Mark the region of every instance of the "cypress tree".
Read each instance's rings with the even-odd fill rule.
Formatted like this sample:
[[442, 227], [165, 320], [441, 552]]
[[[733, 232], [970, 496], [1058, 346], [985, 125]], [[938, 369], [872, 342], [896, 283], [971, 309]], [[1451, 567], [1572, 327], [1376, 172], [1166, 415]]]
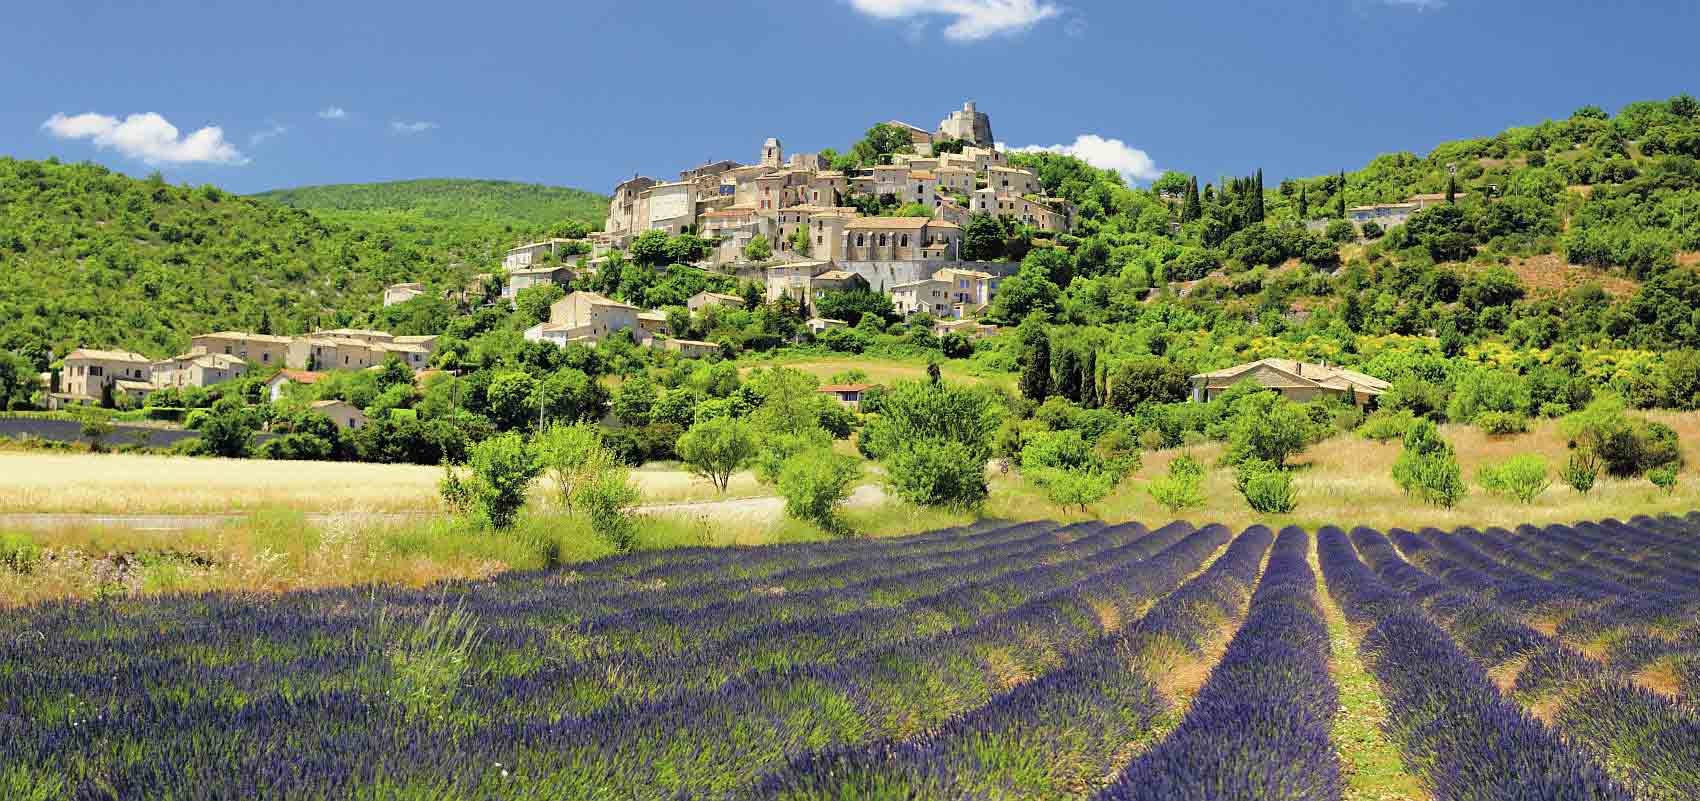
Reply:
[[1073, 346], [1064, 348], [1055, 354], [1055, 393], [1072, 402], [1081, 402], [1082, 391], [1079, 354]]
[[1342, 218], [1346, 218], [1346, 199], [1345, 195], [1346, 187], [1346, 181], [1343, 169], [1339, 174], [1336, 216]]
[[1196, 177], [1192, 177], [1189, 182], [1181, 217], [1183, 223], [1195, 220], [1202, 216], [1201, 202]]
[[1455, 175], [1451, 175], [1448, 182], [1445, 199], [1448, 204], [1455, 204], [1457, 186], [1456, 183]]
[[1081, 367], [1082, 378], [1081, 403], [1088, 408], [1096, 408], [1098, 404], [1097, 362], [1095, 349], [1087, 349], [1082, 360]]
[[1261, 222], [1265, 220], [1265, 206], [1264, 193], [1263, 172], [1260, 167], [1256, 173], [1254, 191], [1252, 202], [1252, 218], [1254, 222]]
[[1036, 403], [1042, 403], [1051, 393], [1051, 365], [1049, 333], [1046, 327], [1041, 323], [1031, 321], [1022, 325], [1028, 330], [1022, 332], [1023, 348], [1019, 388], [1023, 396]]
[[1309, 216], [1308, 201], [1308, 188], [1301, 185], [1298, 200], [1298, 218], [1302, 222]]

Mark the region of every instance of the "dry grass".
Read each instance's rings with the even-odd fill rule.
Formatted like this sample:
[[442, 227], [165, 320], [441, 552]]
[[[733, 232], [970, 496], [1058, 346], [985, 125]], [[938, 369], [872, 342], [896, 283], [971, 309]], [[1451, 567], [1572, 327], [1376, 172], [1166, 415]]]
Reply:
[[[833, 375], [857, 369], [867, 374], [869, 383], [888, 385], [899, 380], [917, 380], [927, 378], [926, 363], [897, 361], [887, 358], [874, 359], [847, 355], [843, 356], [791, 356], [742, 362], [739, 371], [746, 373], [757, 367], [784, 366], [805, 372], [827, 383]], [[941, 362], [941, 375], [949, 381], [970, 384], [990, 384], [1011, 388], [1016, 380], [1014, 375], [1001, 375], [989, 378], [970, 374], [966, 369], [966, 362], [946, 360]]]
[[1570, 264], [1559, 254], [1544, 254], [1526, 258], [1514, 258], [1509, 267], [1534, 295], [1553, 296], [1589, 283], [1597, 284], [1612, 296], [1621, 298], [1633, 295], [1639, 286], [1637, 282], [1622, 275], [1586, 266]]
[[[1149, 479], [1162, 475], [1175, 456], [1188, 452], [1207, 465], [1214, 465], [1223, 452], [1219, 444], [1147, 453], [1140, 472], [1092, 510], [1093, 515], [1114, 522], [1134, 520], [1156, 525], [1178, 517], [1242, 528], [1258, 522], [1273, 526], [1298, 525], [1312, 529], [1325, 525], [1449, 529], [1464, 526], [1486, 527], [1560, 523], [1609, 518], [1625, 519], [1636, 514], [1686, 513], [1700, 507], [1700, 478], [1692, 470], [1700, 461], [1700, 414], [1653, 412], [1646, 416], [1671, 426], [1680, 434], [1689, 466], [1674, 494], [1664, 494], [1647, 481], [1602, 479], [1594, 491], [1585, 497], [1557, 483], [1530, 505], [1487, 494], [1473, 484], [1479, 466], [1524, 452], [1545, 455], [1555, 474], [1567, 458], [1567, 444], [1554, 421], [1538, 421], [1527, 435], [1492, 437], [1466, 426], [1443, 426], [1444, 436], [1455, 445], [1471, 493], [1453, 510], [1424, 505], [1406, 497], [1391, 480], [1391, 467], [1400, 449], [1399, 442], [1377, 443], [1354, 436], [1339, 436], [1315, 446], [1297, 459], [1298, 509], [1291, 515], [1262, 515], [1250, 509], [1234, 488], [1230, 470], [1212, 468], [1205, 484], [1206, 505], [1175, 514], [1155, 502], [1144, 489]], [[994, 478], [988, 514], [1017, 520], [1041, 517], [1081, 518], [1080, 514], [1060, 512], [1014, 473]]]
[[[337, 462], [303, 462], [37, 451], [0, 451], [0, 513], [195, 514], [241, 513], [262, 509], [287, 509], [307, 512], [428, 513], [439, 511], [437, 484], [443, 472], [435, 467]], [[712, 485], [674, 466], [657, 466], [633, 471], [648, 504], [718, 499]], [[771, 494], [746, 472], [733, 477], [726, 497], [747, 497]], [[534, 486], [533, 502], [546, 503], [551, 493], [546, 481]]]

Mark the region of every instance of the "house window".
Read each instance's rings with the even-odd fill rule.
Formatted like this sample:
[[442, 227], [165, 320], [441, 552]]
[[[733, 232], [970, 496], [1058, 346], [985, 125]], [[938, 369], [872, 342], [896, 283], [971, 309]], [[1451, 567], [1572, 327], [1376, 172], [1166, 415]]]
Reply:
[[887, 246], [888, 242], [887, 234], [881, 233], [879, 237], [878, 245], [882, 247]]
[[860, 247], [865, 245], [865, 235], [858, 232], [856, 239], [856, 245]]
[[103, 367], [99, 366], [89, 366], [87, 374], [92, 377], [103, 377]]

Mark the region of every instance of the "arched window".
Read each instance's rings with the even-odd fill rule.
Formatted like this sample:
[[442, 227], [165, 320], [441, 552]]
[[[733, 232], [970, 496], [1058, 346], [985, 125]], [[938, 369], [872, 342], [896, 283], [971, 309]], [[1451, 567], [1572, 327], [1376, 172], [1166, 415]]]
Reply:
[[909, 235], [905, 234], [901, 236], [901, 247], [909, 247], [910, 244]]
[[861, 247], [865, 245], [865, 235], [858, 232], [856, 239], [856, 246]]
[[887, 233], [880, 233], [878, 242], [879, 246], [883, 247], [887, 246], [888, 242]]

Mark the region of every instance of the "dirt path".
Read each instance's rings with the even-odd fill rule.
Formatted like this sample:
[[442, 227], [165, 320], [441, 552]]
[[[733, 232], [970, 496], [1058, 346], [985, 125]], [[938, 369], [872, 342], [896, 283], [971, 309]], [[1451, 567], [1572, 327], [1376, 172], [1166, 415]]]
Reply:
[[[74, 528], [122, 528], [150, 531], [173, 531], [210, 528], [244, 519], [244, 514], [190, 514], [184, 515], [144, 514], [0, 513], [0, 528], [43, 530]], [[639, 513], [724, 519], [731, 518], [766, 520], [778, 519], [783, 513], [784, 500], [775, 496], [649, 504], [638, 507]], [[322, 525], [332, 522], [362, 524], [401, 523], [430, 517], [429, 513], [352, 512], [328, 513], [309, 512], [304, 514], [309, 524]], [[864, 485], [856, 488], [846, 503], [850, 507], [877, 506], [885, 501], [886, 495], [878, 485]]]

